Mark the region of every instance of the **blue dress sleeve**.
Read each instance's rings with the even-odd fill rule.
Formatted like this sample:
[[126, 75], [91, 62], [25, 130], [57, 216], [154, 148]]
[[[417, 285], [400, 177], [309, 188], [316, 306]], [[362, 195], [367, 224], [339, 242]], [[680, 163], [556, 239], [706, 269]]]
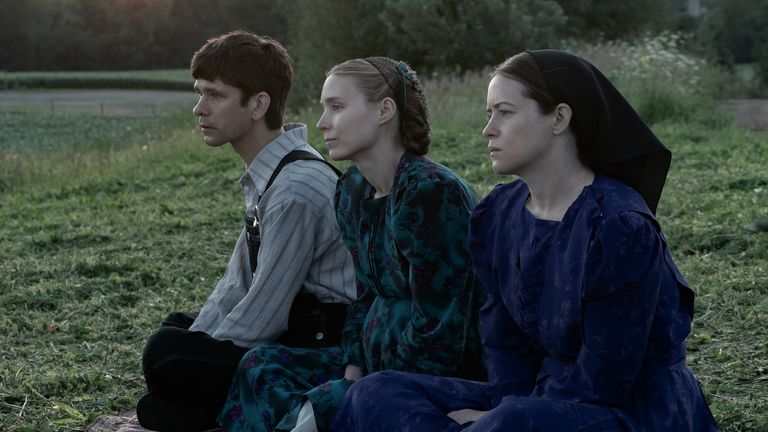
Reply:
[[510, 395], [524, 396], [529, 394], [534, 387], [537, 374], [543, 358], [542, 352], [535, 345], [531, 344], [510, 315], [501, 297], [497, 287], [488, 287], [488, 297], [481, 310], [482, 321], [481, 330], [488, 368], [488, 384], [486, 391], [490, 406], [497, 406], [504, 397]]
[[658, 226], [650, 216], [630, 210], [604, 219], [588, 249], [582, 298], [582, 343], [573, 370], [561, 378], [549, 391], [550, 396], [583, 402], [614, 406], [623, 406], [639, 374], [645, 357], [662, 283], [665, 263], [663, 243]]
[[407, 279], [412, 298], [408, 322], [400, 333], [393, 349], [384, 354], [382, 361], [386, 369], [421, 371], [433, 374], [445, 374], [455, 370], [461, 364], [470, 328], [478, 283], [470, 265], [467, 247], [467, 236], [470, 213], [476, 203], [474, 193], [457, 179], [450, 178], [437, 180], [419, 180], [405, 189], [393, 208], [392, 225], [401, 259], [407, 260], [408, 270]]
[[[505, 239], [496, 233], [495, 211], [507, 212], [507, 208], [500, 209], [495, 203], [502, 188], [498, 187], [478, 205], [472, 214], [470, 232], [470, 247], [473, 265], [481, 282], [487, 290], [487, 298], [480, 310], [481, 334], [487, 360], [488, 372], [488, 384], [486, 392], [490, 407], [495, 406], [507, 395], [528, 395], [535, 385], [535, 379], [543, 358], [543, 352], [525, 336], [510, 314], [500, 292], [499, 278], [494, 270], [493, 257], [496, 248], [505, 249], [509, 247]], [[502, 196], [501, 201], [507, 202], [507, 198]]]

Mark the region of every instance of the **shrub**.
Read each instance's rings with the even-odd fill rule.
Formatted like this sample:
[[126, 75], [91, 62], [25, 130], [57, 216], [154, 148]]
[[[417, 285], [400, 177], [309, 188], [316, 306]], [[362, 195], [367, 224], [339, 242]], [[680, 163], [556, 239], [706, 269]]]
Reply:
[[323, 81], [325, 71], [333, 65], [346, 59], [374, 55], [384, 55], [407, 61], [422, 76], [437, 70], [463, 71], [482, 68], [494, 64], [523, 49], [548, 46], [567, 22], [558, 3], [553, 0], [482, 0], [470, 3], [447, 0], [339, 0], [332, 2], [305, 0], [291, 0], [287, 13], [293, 17], [289, 31], [290, 51], [297, 63], [296, 78], [292, 98], [296, 103], [316, 99]]
[[666, 120], [684, 121], [695, 118], [712, 120], [716, 115], [716, 100], [727, 92], [727, 76], [715, 66], [708, 63], [703, 59], [684, 51], [685, 37], [682, 33], [667, 32], [654, 36], [646, 35], [633, 40], [607, 41], [585, 44], [574, 41], [564, 42], [568, 49], [588, 59], [605, 73], [615, 84], [633, 105], [643, 119], [650, 123]]

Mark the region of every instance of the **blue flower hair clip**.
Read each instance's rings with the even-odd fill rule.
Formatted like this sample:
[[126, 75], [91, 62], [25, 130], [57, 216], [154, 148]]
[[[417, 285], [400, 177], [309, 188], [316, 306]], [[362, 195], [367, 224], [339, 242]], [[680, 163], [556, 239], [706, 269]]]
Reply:
[[409, 68], [407, 64], [401, 61], [396, 64], [396, 69], [400, 75], [402, 79], [403, 83], [403, 112], [405, 109], [407, 98], [407, 92], [408, 82], [413, 80], [414, 76], [413, 70]]
[[407, 64], [401, 61], [396, 64], [396, 68], [399, 73], [403, 79], [407, 81], [411, 81], [413, 79], [414, 71], [409, 68]]

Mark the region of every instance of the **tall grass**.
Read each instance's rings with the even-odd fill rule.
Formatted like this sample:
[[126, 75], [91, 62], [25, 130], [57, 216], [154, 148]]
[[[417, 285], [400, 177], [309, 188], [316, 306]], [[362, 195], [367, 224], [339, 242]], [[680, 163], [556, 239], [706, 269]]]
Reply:
[[[60, 128], [28, 112], [8, 121], [18, 138], [26, 127], [31, 137], [26, 144], [6, 139], [0, 148], [5, 158], [23, 154], [28, 162], [17, 171], [25, 180], [0, 192], [0, 422], [0, 431], [78, 431], [100, 414], [133, 407], [144, 388], [140, 364], [141, 351], [146, 338], [169, 311], [198, 309], [223, 271], [240, 225], [242, 194], [237, 181], [244, 167], [228, 149], [205, 147], [187, 111], [182, 116], [157, 120], [169, 126], [164, 130], [150, 119], [114, 118], [85, 134], [77, 128]], [[748, 230], [749, 223], [768, 214], [768, 135], [733, 126], [726, 118], [709, 122], [717, 101], [707, 95], [684, 116], [660, 116], [652, 128], [675, 155], [657, 215], [668, 237], [675, 258], [696, 293], [696, 316], [688, 343], [688, 361], [697, 376], [723, 431], [768, 431], [768, 303], [768, 235]], [[434, 126], [430, 157], [458, 171], [483, 195], [496, 183], [511, 180], [492, 175], [481, 131], [484, 121], [485, 73], [456, 77], [435, 77], [425, 82]], [[320, 112], [316, 104], [296, 111], [289, 120], [309, 122], [311, 143], [322, 150], [322, 138], [313, 128]], [[24, 177], [29, 171], [45, 177], [58, 161], [60, 172], [52, 181]], [[73, 156], [78, 154], [106, 162], [84, 165]], [[74, 123], [90, 121], [88, 116], [69, 119]], [[37, 157], [45, 167], [35, 172]], [[617, 78], [622, 91], [627, 84]]]
[[695, 120], [707, 122], [720, 120], [716, 102], [724, 98], [737, 96], [745, 91], [746, 83], [731, 76], [725, 71], [685, 51], [685, 36], [680, 33], [663, 33], [658, 35], [650, 35], [629, 41], [608, 41], [586, 44], [576, 41], [563, 41], [564, 48], [582, 56], [594, 64], [612, 80], [647, 122], [654, 123], [667, 120], [686, 121]]

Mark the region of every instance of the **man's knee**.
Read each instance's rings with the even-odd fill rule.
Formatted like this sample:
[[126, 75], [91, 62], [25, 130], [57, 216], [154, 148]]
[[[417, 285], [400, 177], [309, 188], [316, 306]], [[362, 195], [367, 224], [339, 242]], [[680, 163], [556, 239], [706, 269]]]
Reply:
[[188, 331], [177, 327], [162, 327], [156, 332], [150, 336], [143, 350], [142, 360], [143, 370], [146, 372], [168, 361], [179, 354], [179, 344], [184, 335]]

